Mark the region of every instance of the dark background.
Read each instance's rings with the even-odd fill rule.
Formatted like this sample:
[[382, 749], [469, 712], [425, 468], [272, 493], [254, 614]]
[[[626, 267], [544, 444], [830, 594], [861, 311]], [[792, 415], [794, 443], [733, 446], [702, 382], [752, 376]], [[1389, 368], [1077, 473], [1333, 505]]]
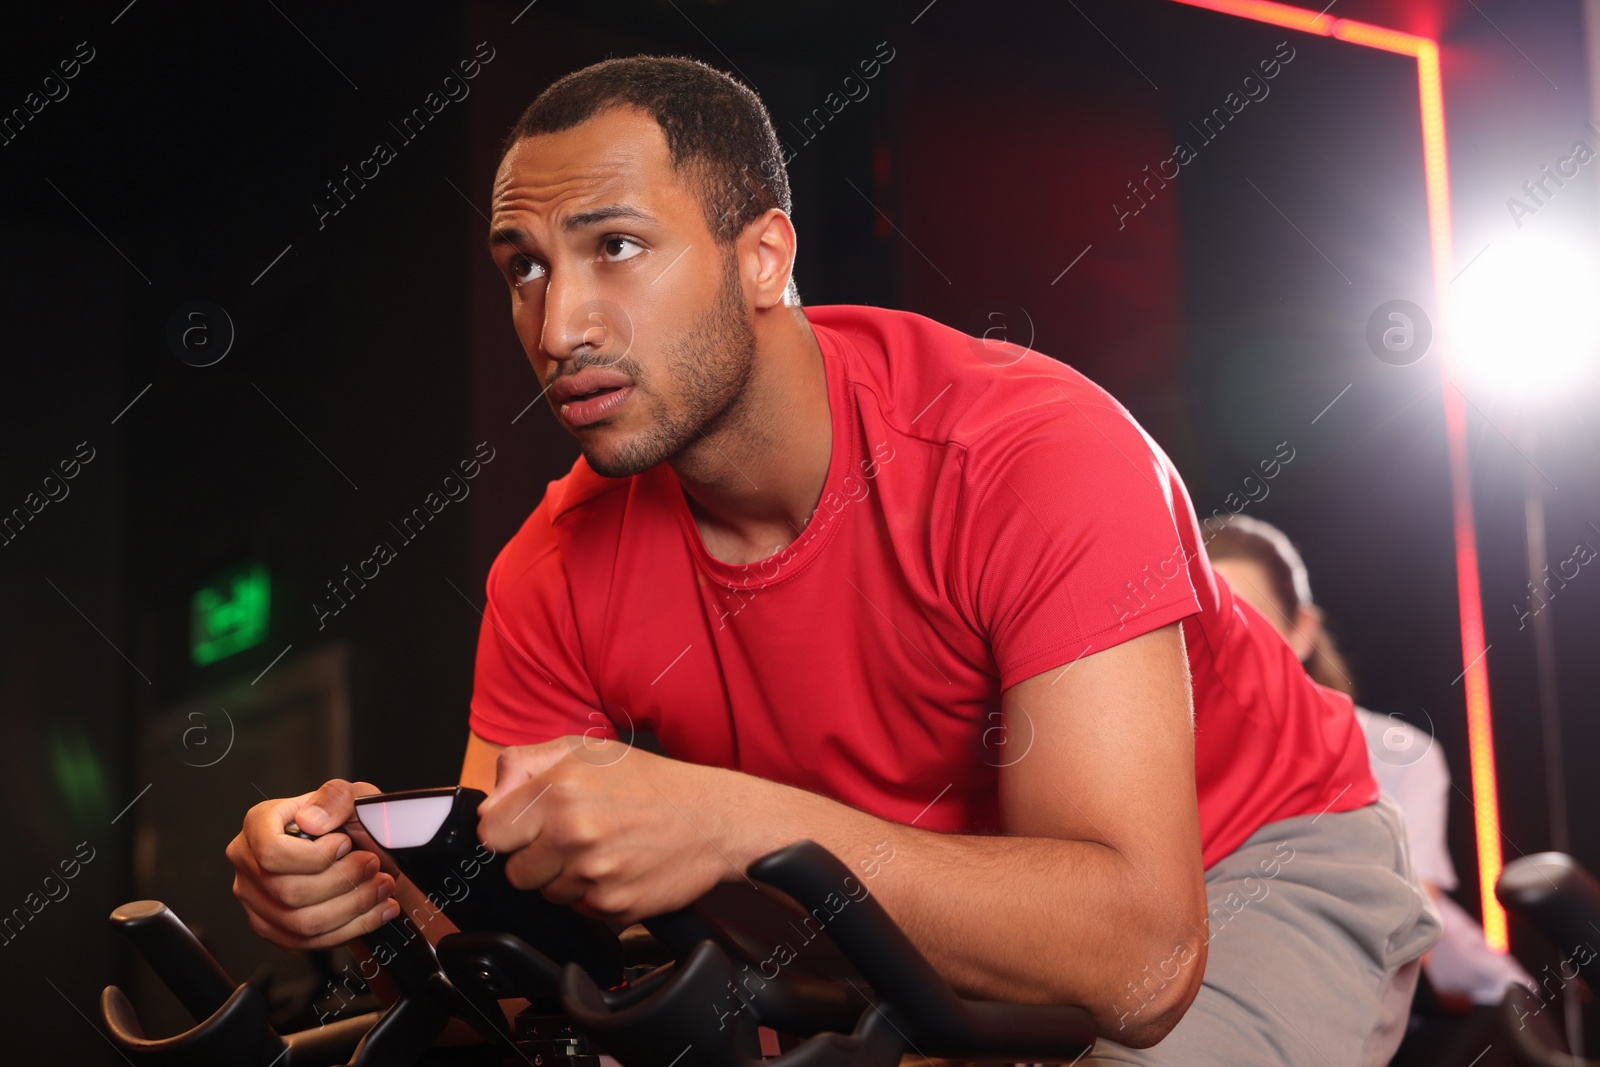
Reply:
[[[1302, 545], [1318, 593], [1371, 708], [1398, 712], [1436, 733], [1456, 778], [1451, 841], [1468, 910], [1478, 911], [1440, 378], [1435, 356], [1401, 369], [1377, 361], [1362, 340], [1368, 314], [1389, 298], [1433, 307], [1413, 61], [1157, 0], [984, 4], [577, 2], [316, 5], [285, 0], [214, 11], [118, 1], [12, 20], [0, 46], [0, 112], [13, 108], [85, 40], [95, 57], [0, 153], [0, 337], [0, 510], [9, 511], [84, 440], [96, 459], [0, 553], [0, 779], [13, 832], [0, 866], [0, 911], [10, 911], [83, 841], [97, 850], [65, 900], [50, 905], [0, 952], [0, 1009], [21, 1044], [75, 1063], [116, 1061], [92, 1026], [100, 987], [134, 973], [103, 917], [134, 892], [132, 800], [150, 790], [185, 789], [182, 765], [141, 773], [142, 732], [167, 708], [336, 642], [349, 649], [352, 772], [390, 789], [453, 782], [462, 752], [482, 584], [493, 555], [577, 452], [542, 403], [511, 328], [503, 286], [482, 247], [498, 141], [528, 100], [557, 76], [612, 54], [687, 53], [742, 76], [762, 94], [790, 147], [804, 301], [889, 305], [1032, 346], [1079, 368], [1123, 399], [1180, 466], [1200, 513], [1208, 514], [1284, 441], [1296, 454], [1252, 513], [1280, 524]], [[1514, 229], [1503, 201], [1593, 130], [1579, 2], [1344, 2], [1332, 13], [1438, 37], [1443, 47], [1459, 264]], [[1600, 549], [1595, 396], [1569, 392], [1521, 416], [1490, 395], [1468, 412], [1506, 858], [1551, 847], [1529, 632], [1516, 624], [1525, 593], [1520, 457], [1505, 436], [1521, 418], [1544, 428], [1552, 561], [1580, 540]], [[1600, 686], [1600, 575], [1585, 570], [1554, 602], [1574, 854], [1600, 867], [1594, 694]], [[269, 562], [275, 585], [269, 640], [236, 658], [199, 670], [187, 658], [189, 596], [220, 569], [251, 558]], [[497, 458], [381, 575], [320, 629], [311, 601], [485, 440]], [[1112, 204], [1225, 96], [1285, 39], [1297, 50], [1262, 101], [1251, 105], [1139, 214], [1118, 224]], [[238, 333], [228, 357], [205, 369], [184, 364], [166, 342], [173, 310], [196, 298], [225, 307]], [[407, 144], [390, 129], [483, 41], [495, 51], [470, 88]], [[808, 140], [798, 124], [885, 42], [894, 51], [869, 93]], [[316, 785], [214, 774], [203, 802], [234, 825], [252, 803]], [[1592, 165], [1529, 224], [1594, 236], [1597, 186]], [[398, 156], [320, 228], [312, 205], [382, 139]], [[180, 911], [228, 895], [222, 834], [170, 902]], [[271, 953], [223, 961], [242, 977]]]

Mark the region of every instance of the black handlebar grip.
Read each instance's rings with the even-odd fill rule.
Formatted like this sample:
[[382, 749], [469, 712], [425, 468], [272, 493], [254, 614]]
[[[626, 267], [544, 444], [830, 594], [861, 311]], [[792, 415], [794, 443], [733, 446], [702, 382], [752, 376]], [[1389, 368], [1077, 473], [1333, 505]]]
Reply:
[[847, 893], [848, 883], [857, 881], [848, 867], [820, 845], [808, 840], [795, 843], [751, 863], [748, 873], [753, 879], [780, 889], [821, 920], [834, 941], [880, 996], [891, 1000], [929, 1037], [963, 1034], [970, 1022], [967, 1004], [958, 997], [872, 895]]
[[1094, 1044], [1096, 1036], [1091, 1017], [1081, 1006], [970, 1001], [958, 996], [871, 893], [851, 893], [849, 883], [861, 884], [837, 857], [810, 840], [794, 843], [752, 863], [747, 871], [751, 877], [783, 891], [814, 916], [879, 997], [877, 1011], [896, 1016], [894, 1024], [904, 1029], [907, 1040], [937, 1056], [1032, 1061], [1076, 1058]]
[[197, 1022], [208, 1019], [234, 994], [236, 984], [183, 922], [162, 901], [145, 900], [126, 903], [112, 912], [111, 921], [114, 927], [132, 942], [146, 961]]
[[1586, 982], [1600, 989], [1600, 958], [1589, 945], [1600, 919], [1600, 882], [1570, 856], [1557, 852], [1544, 852], [1520, 858], [1506, 865], [1496, 885], [1496, 895], [1507, 907], [1524, 916], [1549, 939], [1563, 958], [1570, 958]]

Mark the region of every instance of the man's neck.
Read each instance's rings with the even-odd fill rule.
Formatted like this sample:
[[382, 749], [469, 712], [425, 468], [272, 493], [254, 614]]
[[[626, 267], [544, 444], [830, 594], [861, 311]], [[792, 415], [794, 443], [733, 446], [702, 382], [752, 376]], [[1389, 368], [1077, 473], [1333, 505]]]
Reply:
[[832, 427], [824, 362], [814, 333], [800, 308], [783, 306], [766, 313], [770, 318], [756, 323], [757, 351], [751, 378], [733, 409], [694, 447], [672, 463], [711, 556], [737, 565], [768, 557], [797, 538], [820, 500], [832, 452]]

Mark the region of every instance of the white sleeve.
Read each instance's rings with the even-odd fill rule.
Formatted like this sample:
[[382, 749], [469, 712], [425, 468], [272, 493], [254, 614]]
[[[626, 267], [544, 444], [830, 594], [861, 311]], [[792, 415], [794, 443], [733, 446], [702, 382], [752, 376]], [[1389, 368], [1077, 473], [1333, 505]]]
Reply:
[[1430, 981], [1438, 992], [1466, 994], [1478, 1005], [1498, 1005], [1503, 998], [1508, 984], [1519, 983], [1538, 993], [1540, 989], [1514, 957], [1497, 953], [1486, 946], [1482, 927], [1449, 896], [1441, 896], [1434, 901], [1442, 924], [1441, 937], [1424, 961], [1424, 968]]
[[1413, 867], [1418, 878], [1448, 892], [1459, 884], [1448, 849], [1447, 825], [1450, 779], [1444, 756], [1432, 736], [1397, 717], [1382, 716], [1357, 707], [1356, 712], [1366, 735], [1371, 765], [1382, 791], [1395, 799], [1404, 817]]

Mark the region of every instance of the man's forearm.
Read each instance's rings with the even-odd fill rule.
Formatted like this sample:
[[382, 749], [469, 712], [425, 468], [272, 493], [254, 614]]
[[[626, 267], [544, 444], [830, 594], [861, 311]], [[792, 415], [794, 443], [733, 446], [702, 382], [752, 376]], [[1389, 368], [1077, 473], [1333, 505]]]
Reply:
[[1133, 1045], [1152, 1027], [1161, 1031], [1189, 1004], [1203, 970], [1205, 947], [1203, 882], [1197, 895], [1195, 878], [1148, 876], [1116, 850], [1096, 842], [1037, 837], [946, 835], [882, 820], [820, 796], [734, 772], [707, 770], [730, 778], [715, 785], [728, 799], [720, 846], [741, 870], [756, 859], [800, 839], [814, 840], [849, 865], [941, 973], [962, 993], [979, 999], [1080, 1004], [1092, 1013], [1103, 1034]]

